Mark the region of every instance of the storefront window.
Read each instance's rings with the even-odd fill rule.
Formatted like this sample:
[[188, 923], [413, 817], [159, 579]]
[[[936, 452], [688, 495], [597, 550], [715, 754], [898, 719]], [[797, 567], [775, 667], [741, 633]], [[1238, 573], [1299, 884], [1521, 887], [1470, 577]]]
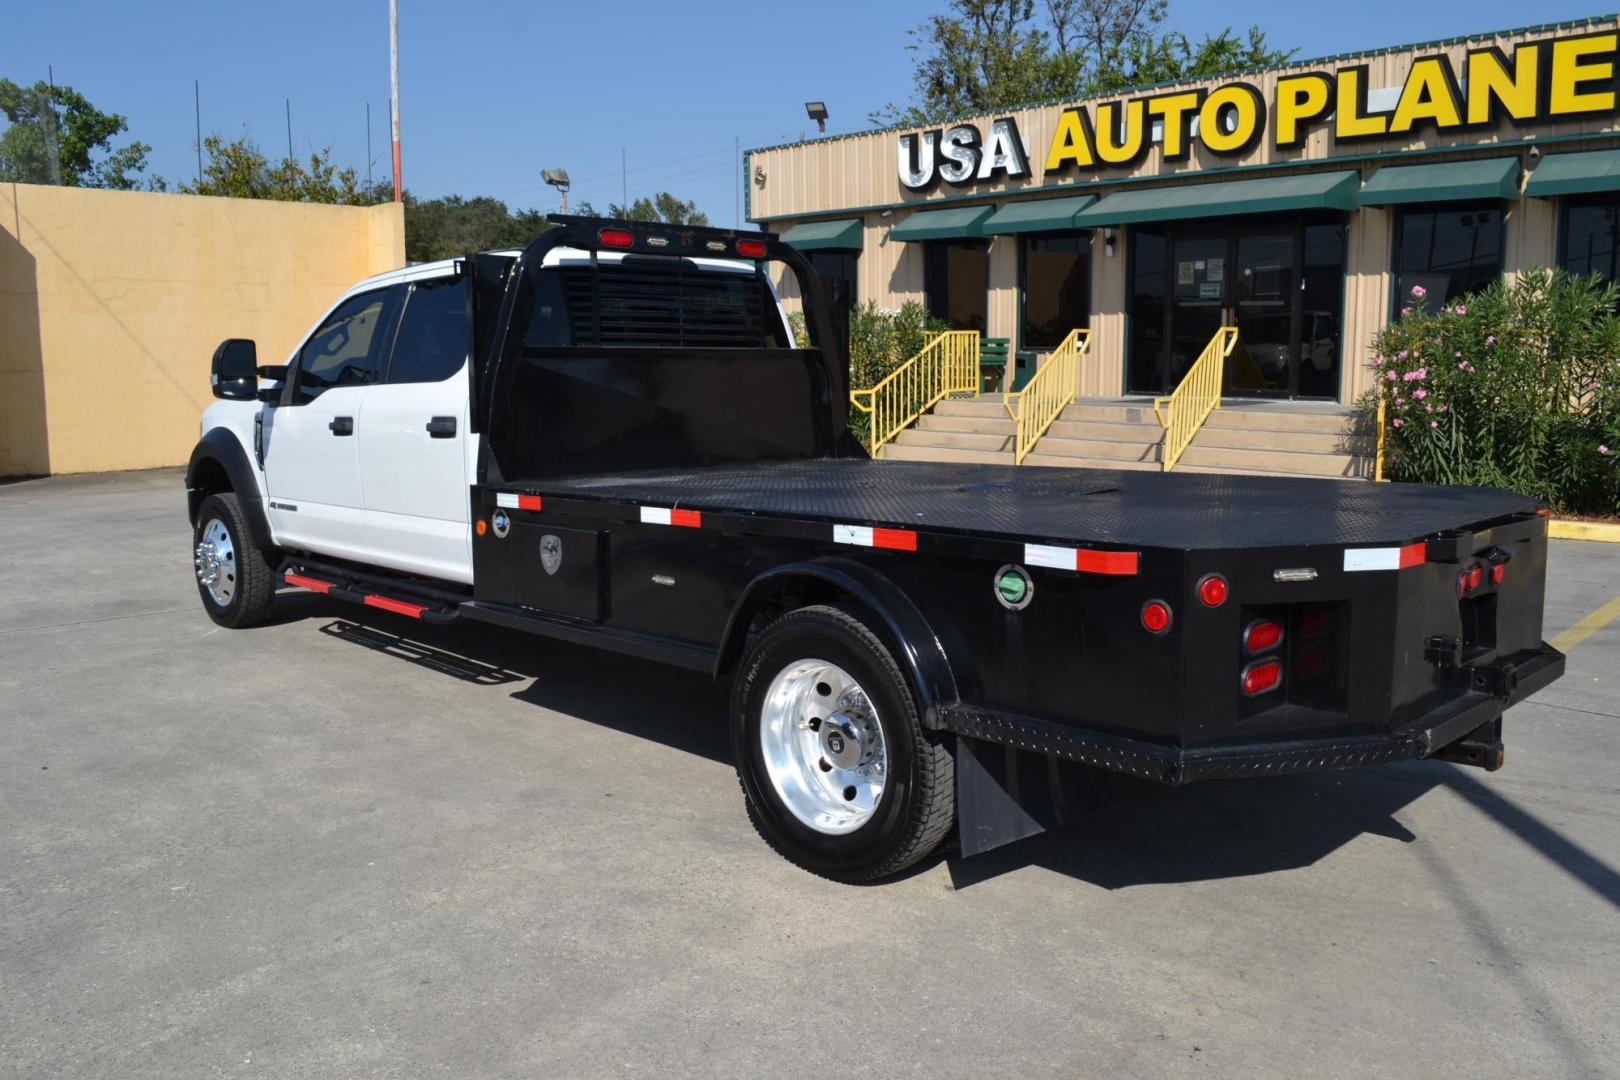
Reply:
[[1132, 290], [1130, 313], [1130, 349], [1127, 387], [1130, 392], [1160, 393], [1164, 391], [1166, 353], [1164, 336], [1166, 323], [1166, 276], [1167, 238], [1162, 231], [1137, 226], [1131, 230]]
[[929, 316], [945, 321], [952, 329], [987, 331], [988, 243], [975, 238], [925, 241], [924, 289]]
[[1502, 274], [1503, 214], [1500, 204], [1477, 204], [1403, 210], [1396, 221], [1396, 294], [1392, 299], [1395, 310], [1408, 303], [1414, 285], [1424, 288], [1430, 308], [1496, 282]]
[[1020, 255], [1021, 304], [1018, 348], [1032, 350], [1052, 349], [1061, 343], [1073, 329], [1088, 326], [1090, 278], [1089, 269], [1090, 233], [1026, 235], [1022, 237]]
[[1620, 250], [1620, 201], [1611, 197], [1600, 202], [1566, 202], [1563, 207], [1563, 219], [1560, 232], [1562, 239], [1560, 264], [1571, 273], [1584, 276], [1596, 274], [1605, 281], [1620, 281], [1620, 262], [1616, 259]]

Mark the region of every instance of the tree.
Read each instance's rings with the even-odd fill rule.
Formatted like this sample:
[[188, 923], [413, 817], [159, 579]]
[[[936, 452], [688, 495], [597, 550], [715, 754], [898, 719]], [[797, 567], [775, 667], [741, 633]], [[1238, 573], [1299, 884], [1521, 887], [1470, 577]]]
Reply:
[[1297, 51], [1271, 49], [1262, 30], [1252, 26], [1244, 37], [1235, 37], [1229, 28], [1195, 43], [1180, 32], [1162, 29], [1168, 15], [1168, 0], [1044, 0], [1038, 14], [1034, 0], [951, 0], [949, 13], [933, 16], [913, 31], [915, 103], [904, 107], [892, 105], [872, 115], [874, 122], [921, 124], [937, 118], [980, 114], [1043, 99], [1092, 96], [1148, 83], [1203, 77], [1239, 69], [1277, 66]]
[[[10, 125], [0, 136], [0, 181], [130, 190], [139, 186], [151, 146], [137, 141], [115, 150], [111, 144], [114, 137], [129, 130], [125, 116], [101, 112], [69, 85], [52, 86], [42, 81], [28, 87], [0, 78], [0, 108]], [[162, 180], [147, 179], [148, 186], [162, 188]]]
[[201, 178], [194, 183], [181, 183], [179, 189], [182, 193], [191, 194], [332, 204], [364, 205], [379, 201], [375, 191], [366, 191], [354, 167], [339, 168], [332, 162], [330, 147], [312, 151], [306, 164], [290, 157], [273, 164], [252, 140], [244, 135], [228, 142], [216, 134], [205, 137], [203, 145], [205, 157]]
[[677, 225], [706, 226], [710, 223], [705, 213], [697, 209], [695, 201], [683, 201], [667, 191], [660, 191], [652, 199], [638, 198], [628, 208], [617, 204], [610, 204], [608, 217], [634, 221], [659, 222]]
[[438, 199], [420, 200], [406, 192], [405, 204], [406, 256], [411, 263], [455, 257], [469, 252], [522, 247], [549, 226], [542, 212], [530, 209], [511, 213], [502, 201], [489, 197], [465, 198], [453, 195]]

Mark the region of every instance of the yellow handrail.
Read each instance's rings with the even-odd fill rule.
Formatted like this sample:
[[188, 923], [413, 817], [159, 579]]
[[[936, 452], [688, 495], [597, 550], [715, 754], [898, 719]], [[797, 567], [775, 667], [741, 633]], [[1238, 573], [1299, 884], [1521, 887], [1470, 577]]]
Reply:
[[1077, 328], [1071, 331], [1021, 390], [1006, 394], [1003, 404], [1015, 423], [1015, 464], [1019, 464], [1066, 406], [1076, 398], [1080, 358], [1089, 349], [1090, 329]]
[[1386, 432], [1386, 399], [1380, 394], [1377, 411], [1376, 453], [1374, 471], [1374, 482], [1383, 482]]
[[869, 448], [874, 457], [880, 447], [892, 439], [940, 400], [954, 392], [979, 392], [980, 336], [979, 331], [946, 331], [929, 337], [924, 348], [871, 388], [851, 391], [850, 398], [852, 406], [871, 417]]
[[1154, 412], [1165, 432], [1162, 448], [1162, 471], [1171, 471], [1211, 411], [1219, 407], [1225, 361], [1237, 344], [1238, 332], [1237, 327], [1223, 326], [1215, 334], [1174, 391], [1168, 397], [1154, 397]]

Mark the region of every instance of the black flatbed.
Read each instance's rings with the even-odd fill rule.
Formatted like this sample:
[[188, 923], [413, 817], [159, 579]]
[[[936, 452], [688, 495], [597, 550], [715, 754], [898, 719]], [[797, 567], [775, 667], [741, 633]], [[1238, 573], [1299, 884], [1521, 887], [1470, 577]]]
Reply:
[[555, 497], [635, 503], [720, 512], [1046, 540], [1191, 550], [1406, 542], [1443, 530], [1479, 525], [1537, 509], [1536, 500], [1495, 488], [1372, 483], [1368, 481], [1243, 475], [1154, 473], [1141, 471], [847, 459], [817, 459], [551, 478], [499, 485]]

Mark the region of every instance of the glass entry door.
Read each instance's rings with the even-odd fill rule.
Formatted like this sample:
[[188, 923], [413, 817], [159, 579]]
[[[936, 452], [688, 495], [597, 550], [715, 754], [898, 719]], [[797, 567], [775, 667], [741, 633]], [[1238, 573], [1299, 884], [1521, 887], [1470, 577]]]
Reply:
[[1332, 397], [1338, 392], [1339, 332], [1343, 283], [1344, 224], [1262, 220], [1246, 224], [1226, 223], [1216, 226], [1171, 226], [1164, 232], [1138, 227], [1132, 234], [1133, 273], [1132, 326], [1127, 383], [1130, 392], [1164, 394], [1173, 390], [1221, 326], [1237, 326], [1238, 343], [1227, 363], [1223, 387], [1226, 394], [1280, 397]]

